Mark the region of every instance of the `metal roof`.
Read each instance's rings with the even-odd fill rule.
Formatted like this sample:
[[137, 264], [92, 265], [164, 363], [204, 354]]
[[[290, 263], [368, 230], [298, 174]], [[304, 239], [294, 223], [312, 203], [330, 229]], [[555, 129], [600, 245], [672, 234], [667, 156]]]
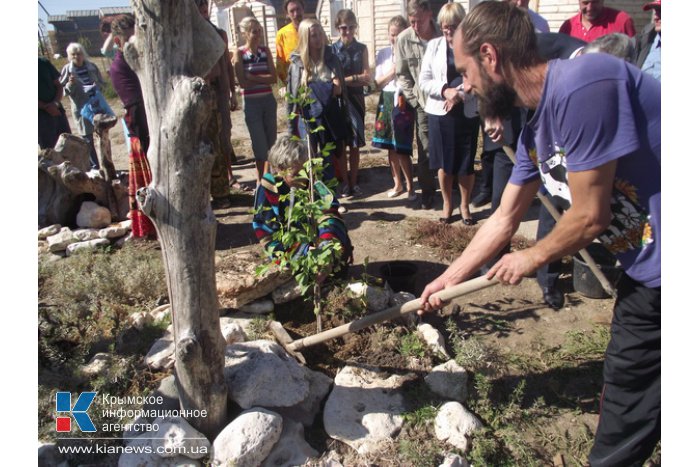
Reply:
[[65, 15], [49, 15], [47, 18], [47, 22], [51, 23], [56, 22], [65, 22], [69, 21], [69, 18]]
[[85, 17], [98, 16], [99, 14], [99, 10], [71, 10], [66, 12], [66, 16], [71, 17]]
[[133, 12], [133, 8], [129, 6], [125, 6], [123, 7], [104, 7], [99, 9], [101, 16], [112, 15], [125, 14]]

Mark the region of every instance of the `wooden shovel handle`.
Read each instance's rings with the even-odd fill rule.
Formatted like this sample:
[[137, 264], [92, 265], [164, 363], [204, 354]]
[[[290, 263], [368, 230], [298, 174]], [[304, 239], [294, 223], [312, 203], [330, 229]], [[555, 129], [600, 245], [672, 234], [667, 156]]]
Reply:
[[[322, 332], [293, 341], [288, 345], [292, 350], [297, 351], [344, 335], [349, 333], [358, 331], [374, 324], [380, 323], [392, 320], [409, 313], [419, 310], [421, 305], [421, 300], [418, 298], [400, 305], [398, 305]], [[488, 280], [484, 275], [447, 288], [433, 295], [445, 302], [496, 284], [499, 282], [494, 279]]]

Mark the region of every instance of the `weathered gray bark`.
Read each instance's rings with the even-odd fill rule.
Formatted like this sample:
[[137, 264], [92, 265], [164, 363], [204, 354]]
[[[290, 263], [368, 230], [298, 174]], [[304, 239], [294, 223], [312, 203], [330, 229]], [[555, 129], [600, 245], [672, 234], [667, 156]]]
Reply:
[[222, 429], [226, 421], [227, 391], [223, 375], [225, 342], [220, 331], [218, 305], [215, 284], [214, 253], [216, 222], [209, 203], [210, 174], [214, 159], [210, 145], [203, 142], [206, 128], [214, 103], [212, 92], [201, 77], [206, 75], [224, 51], [224, 45], [214, 29], [201, 18], [192, 0], [132, 0], [136, 16], [136, 33], [125, 49], [125, 58], [140, 79], [151, 136], [148, 158], [151, 165], [153, 177], [151, 185], [138, 194], [142, 209], [154, 222], [161, 243], [171, 304], [176, 347], [175, 364], [181, 407], [187, 410], [207, 410], [207, 417], [188, 417], [188, 422], [211, 439]]
[[118, 218], [118, 209], [116, 197], [111, 185], [112, 181], [116, 179], [116, 172], [112, 158], [111, 144], [109, 136], [109, 131], [117, 122], [117, 117], [104, 114], [97, 114], [94, 118], [94, 133], [98, 144], [97, 149], [98, 160], [100, 165], [100, 172], [102, 176], [108, 183], [110, 188], [107, 193], [108, 207], [114, 219]]

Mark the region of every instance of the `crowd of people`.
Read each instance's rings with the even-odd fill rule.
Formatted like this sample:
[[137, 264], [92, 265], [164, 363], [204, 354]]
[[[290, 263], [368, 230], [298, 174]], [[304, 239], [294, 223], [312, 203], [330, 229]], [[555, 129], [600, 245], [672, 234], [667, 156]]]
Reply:
[[[452, 223], [455, 204], [464, 225], [477, 224], [469, 208], [491, 204], [490, 215], [460, 258], [424, 289], [421, 298], [424, 313], [445, 305], [432, 295], [479, 272], [512, 285], [535, 271], [546, 303], [556, 310], [564, 305], [564, 297], [557, 285], [560, 267], [556, 261], [598, 239], [618, 258], [625, 272], [618, 284], [611, 339], [606, 356], [600, 422], [589, 460], [592, 465], [636, 465], [650, 455], [660, 436], [660, 150], [661, 0], [653, 0], [642, 7], [654, 15], [639, 36], [628, 13], [607, 7], [602, 0], [579, 0], [579, 12], [551, 33], [547, 20], [529, 8], [529, 0], [485, 1], [467, 13], [459, 3], [445, 3], [434, 20], [429, 0], [407, 0], [407, 18], [395, 16], [386, 24], [390, 46], [378, 50], [372, 75], [368, 47], [357, 40], [358, 20], [351, 9], [339, 9], [333, 23], [339, 39], [331, 44], [320, 22], [304, 13], [304, 0], [284, 0], [283, 9], [290, 23], [276, 33], [275, 62], [263, 38], [264, 28], [254, 16], [246, 16], [238, 25], [243, 41], [232, 56], [227, 49], [206, 79], [218, 95], [207, 132], [216, 156], [211, 183], [212, 207], [226, 207], [232, 178], [231, 111], [237, 109], [236, 84], [240, 89], [256, 167], [256, 205], [267, 206], [254, 216], [254, 231], [266, 248], [279, 249], [270, 235], [286, 221], [283, 195], [293, 189], [301, 164], [310, 157], [324, 157], [323, 181], [339, 181], [319, 230], [319, 240], [341, 242], [344, 266], [352, 259], [352, 245], [341, 215], [347, 211], [341, 200], [364, 193], [358, 181], [360, 149], [365, 146], [366, 89], [380, 91], [370, 145], [387, 150], [392, 186], [385, 196], [392, 198], [403, 196], [418, 209], [433, 209], [438, 186], [442, 199], [441, 223]], [[39, 146], [52, 148], [60, 133], [70, 131], [60, 98], [70, 96], [76, 132], [92, 146], [92, 128], [86, 102], [99, 110], [102, 77], [80, 44], [70, 44], [67, 51], [69, 61], [60, 73], [46, 60], [39, 59]], [[125, 111], [125, 126], [130, 148], [130, 181], [135, 189], [151, 182], [146, 151], [150, 142], [140, 85], [120, 52], [133, 31], [133, 17], [124, 14], [112, 21], [104, 52], [115, 55], [109, 72]], [[558, 223], [543, 208], [535, 246], [511, 254], [508, 243], [535, 195], [541, 188], [562, 214]], [[280, 81], [280, 91], [290, 96], [287, 134], [277, 135], [277, 101], [272, 87]], [[139, 226], [133, 234], [147, 238], [155, 233], [134, 202], [130, 216]], [[480, 134], [483, 142], [481, 183], [476, 184], [474, 166]], [[209, 19], [208, 0], [195, 0], [203, 17]], [[298, 103], [302, 88], [312, 95], [314, 102]], [[310, 152], [295, 138], [310, 136]], [[321, 151], [329, 142], [335, 146], [329, 155]], [[452, 195], [456, 184], [460, 203]], [[225, 32], [216, 30], [228, 45]]]

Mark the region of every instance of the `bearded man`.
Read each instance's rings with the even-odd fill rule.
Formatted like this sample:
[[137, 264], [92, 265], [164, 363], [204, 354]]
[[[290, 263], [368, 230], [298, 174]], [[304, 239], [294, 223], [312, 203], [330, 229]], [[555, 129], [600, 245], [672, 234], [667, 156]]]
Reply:
[[423, 312], [441, 307], [445, 304], [432, 294], [468, 279], [508, 243], [542, 184], [550, 194], [567, 200], [569, 207], [551, 232], [532, 247], [503, 256], [485, 275], [506, 284], [516, 284], [539, 268], [566, 255], [572, 255], [596, 239], [614, 253], [625, 271], [618, 283], [609, 345], [605, 356], [600, 419], [589, 461], [592, 466], [638, 466], [650, 455], [660, 437], [661, 331], [661, 192], [661, 86], [657, 80], [628, 63], [606, 54], [590, 54], [571, 60], [544, 60], [537, 52], [536, 34], [526, 12], [507, 2], [486, 1], [474, 7], [461, 24], [455, 38], [455, 65], [464, 76], [464, 89], [480, 96], [486, 114], [506, 117], [513, 106], [525, 107], [535, 112], [522, 130], [516, 154], [516, 163], [498, 209], [480, 229], [459, 258], [443, 274], [426, 286], [421, 296]]

